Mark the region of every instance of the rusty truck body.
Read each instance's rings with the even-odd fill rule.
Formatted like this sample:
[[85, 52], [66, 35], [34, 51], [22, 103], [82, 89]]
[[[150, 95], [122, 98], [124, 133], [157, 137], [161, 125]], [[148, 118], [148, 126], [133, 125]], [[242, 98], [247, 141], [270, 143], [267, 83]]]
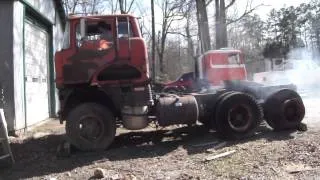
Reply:
[[[225, 83], [229, 85], [204, 92], [200, 92], [181, 95], [169, 94], [154, 95], [152, 91], [148, 62], [147, 47], [141, 35], [136, 17], [129, 15], [107, 15], [105, 16], [90, 16], [70, 17], [66, 28], [64, 40], [64, 48], [55, 54], [56, 84], [59, 91], [59, 97], [60, 107], [59, 116], [61, 123], [66, 122], [66, 134], [70, 142], [76, 147], [82, 150], [99, 150], [108, 148], [115, 138], [117, 128], [122, 127], [131, 130], [139, 130], [145, 128], [152, 122], [162, 127], [178, 124], [192, 125], [200, 122], [206, 126], [217, 131], [224, 139], [237, 139], [246, 137], [254, 132], [262, 120], [266, 120], [270, 126], [276, 129], [289, 129], [296, 128], [304, 117], [305, 111], [303, 103], [299, 95], [293, 90], [279, 88], [262, 97], [255, 94], [256, 84], [254, 87], [241, 82], [235, 83]], [[239, 89], [235, 87], [245, 87]]]

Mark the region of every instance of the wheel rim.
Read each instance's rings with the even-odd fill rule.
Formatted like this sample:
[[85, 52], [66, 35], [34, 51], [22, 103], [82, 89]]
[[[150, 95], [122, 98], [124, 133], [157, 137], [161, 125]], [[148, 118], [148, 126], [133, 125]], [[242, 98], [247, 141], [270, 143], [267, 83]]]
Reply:
[[301, 103], [296, 99], [289, 99], [291, 100], [286, 100], [283, 105], [283, 109], [284, 115], [287, 120], [291, 122], [299, 121], [302, 117], [302, 108]]
[[103, 137], [104, 132], [105, 130], [103, 124], [103, 120], [98, 117], [94, 116], [84, 116], [80, 118], [80, 119], [79, 127], [80, 137], [86, 140], [91, 142], [96, 141], [102, 137]]
[[252, 121], [252, 114], [249, 107], [247, 105], [241, 104], [242, 105], [237, 105], [230, 109], [228, 115], [228, 122], [230, 127], [234, 130], [238, 132], [245, 132], [249, 128]]

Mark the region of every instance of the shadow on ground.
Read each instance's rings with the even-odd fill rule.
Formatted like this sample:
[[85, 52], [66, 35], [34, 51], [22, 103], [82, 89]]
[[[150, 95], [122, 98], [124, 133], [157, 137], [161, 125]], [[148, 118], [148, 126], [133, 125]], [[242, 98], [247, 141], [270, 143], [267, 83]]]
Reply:
[[[67, 172], [72, 170], [75, 168], [85, 166], [91, 164], [96, 161], [117, 161], [141, 158], [149, 158], [163, 156], [182, 146], [190, 154], [200, 153], [205, 151], [209, 146], [194, 147], [195, 144], [219, 141], [217, 133], [208, 131], [204, 126], [196, 126], [192, 127], [184, 127], [171, 130], [162, 130], [147, 132], [131, 132], [119, 135], [115, 140], [110, 149], [106, 151], [98, 153], [93, 153], [74, 151], [71, 157], [69, 158], [60, 159], [56, 157], [56, 147], [65, 139], [64, 135], [49, 135], [39, 139], [29, 139], [22, 142], [13, 142], [11, 146], [17, 163], [12, 167], [8, 169], [4, 169], [0, 170], [0, 179], [22, 179], [48, 175], [55, 173]], [[273, 132], [267, 127], [262, 125], [255, 136], [239, 141], [233, 141], [228, 144], [228, 146], [255, 140], [258, 139], [266, 139], [272, 141], [289, 139], [293, 138], [290, 132]]]

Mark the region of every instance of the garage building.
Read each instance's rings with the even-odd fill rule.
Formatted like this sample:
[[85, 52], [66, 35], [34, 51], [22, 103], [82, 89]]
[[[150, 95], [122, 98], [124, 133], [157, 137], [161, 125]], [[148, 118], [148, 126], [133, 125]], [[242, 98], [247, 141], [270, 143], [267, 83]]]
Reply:
[[0, 3], [0, 107], [4, 109], [9, 131], [15, 131], [25, 129], [46, 119], [55, 116], [57, 110], [56, 91], [54, 81], [54, 53], [61, 49], [63, 41], [63, 30], [65, 22], [65, 14], [63, 8], [62, 0], [1, 0]]

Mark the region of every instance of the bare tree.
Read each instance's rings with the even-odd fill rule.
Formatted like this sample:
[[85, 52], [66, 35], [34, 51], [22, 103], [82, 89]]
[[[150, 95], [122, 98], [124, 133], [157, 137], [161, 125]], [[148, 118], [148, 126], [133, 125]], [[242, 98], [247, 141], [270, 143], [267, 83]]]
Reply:
[[216, 12], [215, 17], [216, 41], [216, 47], [217, 49], [228, 46], [227, 27], [227, 25], [238, 21], [242, 19], [242, 18], [256, 10], [259, 7], [263, 5], [264, 4], [260, 4], [256, 6], [252, 7], [253, 0], [247, 0], [245, 11], [238, 17], [231, 19], [227, 19], [227, 14], [227, 10], [235, 4], [236, 0], [230, 0], [229, 4], [226, 5], [225, 0], [215, 0], [215, 8]]
[[201, 53], [202, 53], [211, 49], [210, 37], [208, 19], [206, 6], [212, 1], [200, 0], [196, 0], [197, 17], [198, 25], [198, 29], [201, 46]]
[[190, 12], [192, 12], [193, 7], [194, 8], [192, 4], [188, 4], [187, 7], [185, 15], [186, 19], [186, 24], [185, 29], [186, 35], [185, 37], [187, 41], [188, 46], [187, 50], [189, 59], [192, 60], [196, 58], [196, 56], [194, 48], [194, 43], [192, 37], [194, 36], [191, 33], [191, 26], [192, 16]]
[[74, 14], [76, 12], [76, 8], [77, 8], [80, 2], [80, 0], [64, 0], [63, 2], [64, 8], [66, 12], [66, 14]]
[[130, 12], [132, 7], [133, 7], [133, 3], [134, 5], [135, 0], [130, 0], [130, 2], [127, 2], [127, 0], [119, 0], [119, 5], [121, 14], [126, 14]]
[[161, 31], [158, 32], [157, 49], [159, 59], [160, 71], [162, 73], [164, 73], [165, 68], [164, 67], [165, 65], [163, 59], [164, 61], [165, 44], [166, 46], [167, 35], [171, 32], [169, 31], [173, 22], [179, 20], [183, 19], [183, 15], [180, 10], [181, 10], [182, 4], [179, 2], [172, 0], [162, 0], [160, 7], [161, 5], [162, 16]]
[[156, 44], [155, 39], [155, 24], [154, 9], [154, 0], [151, 0], [151, 6], [152, 22], [152, 58], [151, 56], [152, 60], [152, 77], [154, 83], [155, 81], [156, 76], [155, 61], [155, 42]]
[[216, 12], [215, 17], [216, 40], [216, 47], [217, 49], [228, 46], [227, 28], [226, 15], [226, 10], [234, 4], [236, 0], [231, 0], [229, 4], [226, 7], [225, 2], [225, 0], [215, 0], [215, 8]]
[[117, 12], [118, 8], [118, 0], [108, 0], [107, 3], [111, 14], [115, 14]]
[[[178, 16], [177, 20], [184, 20], [185, 24], [181, 27], [177, 22], [170, 30], [167, 34], [173, 35], [174, 40], [168, 38], [168, 42], [165, 46], [166, 50], [164, 52], [164, 59], [167, 60], [165, 63], [167, 65], [166, 70], [168, 77], [175, 77], [179, 74], [181, 74], [181, 71], [186, 72], [192, 71], [196, 68], [194, 68], [196, 56], [194, 42], [193, 38], [198, 36], [198, 28], [193, 28], [195, 24], [193, 22], [194, 17], [195, 13], [196, 7], [195, 1], [191, 0], [187, 0], [183, 1], [179, 1]], [[184, 45], [183, 40], [187, 42], [187, 46]], [[158, 43], [160, 40], [158, 37]], [[160, 37], [160, 34], [157, 35]], [[196, 23], [198, 21], [194, 21]], [[180, 38], [183, 37], [183, 39]]]
[[[259, 7], [266, 6], [262, 3], [258, 4], [254, 6], [253, 4], [254, 0], [247, 0], [244, 10], [242, 13], [235, 15], [232, 17], [228, 16], [230, 17], [226, 18], [226, 24], [228, 25], [237, 22], [241, 20], [246, 16], [252, 13], [258, 9]], [[235, 2], [234, 3], [230, 3], [227, 7], [226, 5], [226, 11], [230, 9], [229, 8], [233, 7], [232, 11], [237, 11], [234, 5], [236, 1], [235, 0], [231, 0]]]
[[86, 14], [84, 15], [101, 14], [105, 9], [105, 7], [104, 0], [64, 0], [63, 5], [64, 3], [65, 12], [66, 10], [67, 14]]

